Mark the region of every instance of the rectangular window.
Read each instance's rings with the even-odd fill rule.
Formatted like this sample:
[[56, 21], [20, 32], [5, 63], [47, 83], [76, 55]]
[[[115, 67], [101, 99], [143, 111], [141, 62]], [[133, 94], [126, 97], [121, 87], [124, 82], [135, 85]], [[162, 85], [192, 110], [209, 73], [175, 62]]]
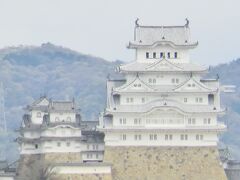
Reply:
[[196, 138], [196, 140], [199, 140], [199, 135], [197, 133]]
[[199, 140], [203, 140], [203, 135], [201, 135], [197, 134], [196, 136], [196, 140], [199, 141]]
[[145, 98], [143, 96], [141, 100], [142, 100], [142, 103], [145, 103]]
[[187, 98], [184, 98], [184, 102], [186, 103], [187, 102]]
[[208, 124], [211, 124], [211, 120], [212, 119], [208, 118]]
[[68, 148], [70, 146], [70, 142], [67, 142], [66, 145]]
[[172, 134], [166, 134], [165, 136], [165, 140], [172, 140], [173, 137]]
[[157, 134], [150, 134], [149, 137], [150, 140], [157, 140]]
[[135, 118], [134, 120], [134, 124], [137, 125], [141, 124], [141, 119], [139, 118]]
[[134, 138], [137, 142], [137, 140], [141, 140], [141, 136], [142, 135], [138, 134], [134, 136]]
[[123, 124], [126, 124], [126, 118], [123, 118]]
[[60, 147], [61, 147], [61, 142], [57, 142], [57, 146]]
[[180, 136], [182, 141], [183, 139], [184, 141], [184, 135], [183, 134]]
[[171, 57], [171, 56], [170, 52], [167, 53], [169, 60]]
[[87, 146], [87, 150], [89, 150], [90, 146], [88, 144]]
[[183, 140], [188, 140], [188, 135], [186, 134], [181, 134], [180, 139]]
[[160, 58], [163, 58], [163, 52], [160, 52]]
[[146, 52], [146, 59], [149, 59], [149, 52]]
[[87, 157], [88, 159], [92, 159], [92, 154], [89, 154], [88, 152]]
[[168, 140], [168, 135], [166, 133], [165, 138], [165, 140]]
[[197, 97], [196, 99], [195, 97], [195, 102], [198, 103], [202, 103], [203, 102], [203, 98], [199, 97]]
[[189, 118], [188, 120], [188, 124], [196, 124], [196, 119], [194, 118]]
[[123, 121], [121, 117], [119, 120], [120, 124], [123, 124]]
[[178, 57], [178, 53], [176, 51], [174, 54], [174, 58], [177, 59]]
[[153, 58], [156, 58], [156, 52], [153, 52]]
[[97, 155], [96, 153], [96, 159], [100, 158], [99, 157], [98, 153]]
[[126, 134], [122, 134], [121, 136], [121, 140], [125, 141], [126, 139]]

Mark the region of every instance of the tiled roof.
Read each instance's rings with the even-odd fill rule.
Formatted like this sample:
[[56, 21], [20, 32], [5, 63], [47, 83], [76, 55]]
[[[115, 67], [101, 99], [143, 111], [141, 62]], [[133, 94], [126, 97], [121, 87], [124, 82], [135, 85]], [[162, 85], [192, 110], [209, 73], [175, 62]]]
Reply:
[[68, 112], [75, 111], [75, 106], [73, 101], [51, 101], [49, 105], [49, 110], [51, 111], [55, 111], [59, 112], [59, 111], [63, 112], [62, 111], [66, 112], [66, 111]]
[[191, 42], [190, 35], [190, 30], [188, 27], [184, 26], [136, 26], [135, 29], [135, 37], [134, 41], [129, 44], [130, 49], [132, 45], [143, 46], [149, 46], [153, 45], [157, 43], [169, 43], [175, 46], [196, 46], [198, 42]]
[[177, 69], [175, 68], [167, 68], [158, 70], [158, 69], [149, 68], [151, 64], [149, 63], [142, 63], [135, 61], [134, 62], [119, 66], [119, 70], [125, 72], [123, 71], [130, 72], [203, 72], [208, 70], [208, 68], [206, 67], [201, 66], [196, 64], [190, 63], [172, 63], [176, 66], [180, 68]]

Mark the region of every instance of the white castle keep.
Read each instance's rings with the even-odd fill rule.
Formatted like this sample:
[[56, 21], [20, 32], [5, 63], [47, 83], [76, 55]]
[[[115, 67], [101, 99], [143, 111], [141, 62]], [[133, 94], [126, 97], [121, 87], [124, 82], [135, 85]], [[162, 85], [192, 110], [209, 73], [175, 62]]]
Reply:
[[18, 171], [21, 177], [25, 177], [26, 172], [31, 173], [26, 164], [32, 163], [34, 159], [40, 159], [50, 163], [57, 175], [55, 179], [61, 180], [65, 179], [78, 180], [88, 179], [119, 180], [158, 180], [162, 179], [175, 180], [183, 179], [200, 180], [227, 180], [220, 160], [217, 148], [219, 134], [226, 130], [226, 126], [218, 121], [218, 117], [224, 114], [226, 110], [220, 107], [220, 91], [233, 92], [233, 86], [220, 86], [219, 79], [206, 79], [202, 78], [208, 73], [208, 68], [190, 62], [190, 51], [197, 47], [198, 43], [191, 40], [188, 20], [184, 26], [140, 26], [137, 21], [134, 31], [134, 39], [127, 47], [135, 50], [135, 61], [120, 66], [116, 69], [125, 78], [116, 80], [109, 78], [107, 82], [107, 101], [105, 111], [99, 115], [99, 123], [86, 122], [82, 121], [78, 110], [75, 105], [74, 101], [53, 101], [43, 97], [34, 102], [31, 106], [27, 106], [20, 131], [19, 143], [21, 156]]
[[45, 97], [41, 97], [41, 98], [37, 100], [31, 105], [25, 108], [26, 111], [23, 117], [22, 125], [19, 130], [21, 136], [17, 139], [20, 145], [20, 154], [23, 155], [40, 154], [63, 153], [79, 153], [80, 158], [82, 162], [95, 161], [102, 161], [103, 155], [104, 145], [102, 141], [103, 136], [95, 131], [96, 122], [86, 122], [81, 121], [81, 117], [78, 110], [75, 105], [74, 101], [55, 101], [49, 100]]
[[108, 146], [217, 146], [218, 138], [218, 134], [226, 129], [225, 125], [217, 121], [218, 116], [224, 114], [225, 110], [220, 107], [220, 87], [218, 79], [201, 79], [208, 72], [208, 68], [196, 64], [191, 62], [189, 54], [191, 50], [197, 47], [198, 43], [191, 40], [188, 24], [184, 26], [139, 26], [137, 23], [134, 32], [134, 41], [129, 43], [128, 48], [135, 50], [135, 61], [118, 67], [118, 71], [125, 76], [125, 80], [108, 80], [107, 85], [107, 107], [100, 120], [99, 130], [105, 133], [105, 145]]

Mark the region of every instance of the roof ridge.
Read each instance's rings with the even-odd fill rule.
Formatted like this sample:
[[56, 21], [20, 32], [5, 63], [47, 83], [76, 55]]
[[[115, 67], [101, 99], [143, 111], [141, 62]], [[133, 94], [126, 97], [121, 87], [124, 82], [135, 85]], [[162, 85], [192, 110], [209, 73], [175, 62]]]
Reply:
[[189, 28], [184, 25], [174, 26], [172, 25], [171, 27], [170, 25], [168, 26], [165, 25], [161, 26], [154, 26], [150, 25], [152, 26], [142, 25], [140, 25], [136, 27], [139, 28]]

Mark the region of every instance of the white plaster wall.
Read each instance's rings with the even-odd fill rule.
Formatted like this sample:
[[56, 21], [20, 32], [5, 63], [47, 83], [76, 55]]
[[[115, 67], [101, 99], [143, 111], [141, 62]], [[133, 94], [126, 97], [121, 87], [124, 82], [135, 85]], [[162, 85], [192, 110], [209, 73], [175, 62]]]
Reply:
[[[75, 118], [76, 114], [74, 113], [66, 113], [68, 112], [63, 113], [59, 113], [51, 112], [50, 115], [50, 122], [71, 122], [76, 122], [76, 116]], [[60, 119], [58, 120], [60, 121], [56, 121], [56, 118]], [[68, 119], [69, 116], [70, 120], [70, 121]]]
[[[158, 59], [160, 59], [160, 52], [165, 52], [165, 58], [169, 60], [174, 63], [185, 63], [189, 62], [189, 51], [184, 49], [175, 49], [169, 46], [156, 46], [158, 47], [150, 48], [140, 48], [136, 50], [136, 60], [139, 62], [148, 62], [150, 63], [156, 61]], [[177, 59], [173, 59], [174, 55], [174, 52], [178, 52], [178, 57]], [[156, 59], [152, 59], [151, 60], [153, 52], [156, 52]], [[167, 57], [167, 53], [170, 52], [172, 57], [173, 58], [169, 59]], [[150, 58], [150, 59], [146, 59], [146, 52], [149, 52]]]
[[9, 177], [1, 177], [1, 172], [0, 174], [0, 180], [14, 180], [14, 176], [9, 175]]
[[[163, 110], [165, 111], [158, 111], [160, 112], [155, 111], [150, 114], [146, 114], [126, 113], [125, 114], [117, 113], [113, 118], [113, 127], [142, 127], [152, 127], [150, 126], [157, 127], [187, 127], [191, 126], [195, 127], [199, 126], [206, 127], [216, 126], [217, 124], [217, 114], [208, 113], [194, 114], [182, 114], [174, 111], [169, 111]], [[190, 118], [195, 119], [195, 124], [189, 124], [188, 119]], [[151, 119], [156, 120], [159, 122], [155, 124], [153, 122], [152, 124], [147, 121]], [[120, 124], [120, 119], [124, 119], [125, 118], [126, 120], [126, 124]], [[140, 124], [136, 124], [134, 123], [134, 119], [140, 119]], [[164, 120], [165, 124], [161, 123], [161, 120]], [[208, 119], [210, 119], [210, 124], [208, 124]], [[172, 119], [172, 123], [168, 120]], [[205, 119], [207, 119], [207, 123], [205, 123]]]
[[[146, 94], [142, 93], [127, 93], [121, 94], [120, 99], [120, 106], [123, 105], [142, 105], [150, 103], [154, 101], [161, 100], [163, 100], [163, 96], [166, 100], [172, 100], [184, 105], [184, 104], [189, 105], [208, 105], [208, 94], [204, 93], [190, 93], [190, 91], [188, 95], [188, 93], [150, 93]], [[127, 98], [133, 98], [133, 102], [127, 102]], [[196, 98], [202, 98], [202, 102], [196, 102]], [[184, 102], [184, 98], [187, 98], [187, 102]], [[144, 98], [144, 102], [142, 102], [142, 98]], [[218, 101], [214, 102], [217, 103], [217, 102]]]
[[[187, 132], [178, 133], [170, 132], [161, 133], [155, 132], [140, 132], [134, 131], [136, 132], [129, 132], [123, 133], [125, 132], [119, 133], [106, 133], [105, 140], [106, 146], [216, 146], [217, 144], [218, 139], [216, 133], [198, 132], [193, 133]], [[157, 134], [157, 140], [150, 140], [149, 137], [150, 134]], [[187, 134], [188, 136], [188, 140], [181, 140], [180, 138], [181, 134]], [[172, 140], [165, 140], [165, 134], [172, 134]], [[196, 140], [196, 136], [197, 134], [205, 136], [203, 140]], [[141, 140], [135, 140], [134, 136], [137, 134], [141, 134]], [[122, 134], [126, 134], [126, 140], [121, 140], [121, 136]]]
[[[80, 141], [70, 140], [55, 140], [57, 141], [51, 140], [53, 141], [44, 141], [40, 143], [38, 143], [38, 149], [35, 148], [35, 144], [32, 144], [28, 143], [22, 144], [22, 148], [21, 149], [20, 154], [33, 154], [50, 153], [64, 153], [75, 152], [79, 152], [79, 154], [82, 150], [82, 143], [81, 145]], [[68, 141], [70, 144], [70, 146], [67, 145]], [[61, 143], [60, 147], [59, 145], [58, 147], [58, 143]]]
[[81, 135], [81, 129], [71, 128], [67, 126], [61, 126], [63, 125], [59, 126], [58, 126], [54, 128], [50, 128], [46, 130], [42, 131], [41, 136], [46, 137], [74, 137], [80, 137]]
[[[35, 110], [33, 110], [32, 109], [31, 114], [32, 123], [37, 124], [42, 124], [43, 118], [43, 116], [46, 114], [44, 112]], [[38, 113], [42, 115], [40, 116], [38, 116]]]
[[40, 135], [40, 131], [36, 130], [38, 131], [25, 131], [24, 133], [24, 137], [34, 139], [39, 138], [41, 134]]
[[109, 166], [103, 165], [105, 166], [95, 165], [97, 166], [92, 165], [88, 166], [87, 165], [73, 166], [68, 165], [66, 166], [57, 166], [53, 169], [59, 174], [99, 174], [110, 174], [111, 172], [111, 168], [110, 164]]

